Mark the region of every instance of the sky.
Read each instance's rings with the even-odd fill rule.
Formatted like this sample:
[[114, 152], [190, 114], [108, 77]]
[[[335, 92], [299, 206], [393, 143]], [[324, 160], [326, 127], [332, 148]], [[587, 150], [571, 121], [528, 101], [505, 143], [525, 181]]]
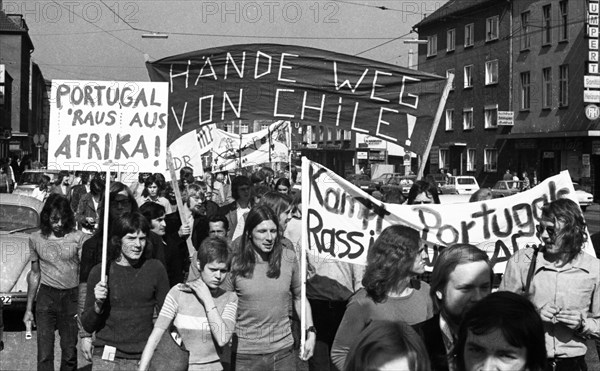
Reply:
[[[417, 38], [417, 33], [410, 34], [412, 27], [424, 17], [443, 5], [447, 0], [393, 1], [384, 0], [354, 1], [339, 0], [221, 1], [190, 0], [184, 1], [126, 1], [104, 0], [87, 1], [21, 0], [3, 0], [3, 11], [24, 14], [35, 49], [32, 55], [33, 61], [39, 65], [46, 79], [112, 80], [121, 81], [149, 81], [144, 63], [146, 54], [153, 60], [197, 50], [219, 46], [254, 43], [270, 43], [308, 46], [362, 57], [407, 67], [409, 49], [417, 46], [404, 44], [402, 40]], [[142, 34], [153, 32], [168, 34], [168, 39], [142, 38]]]

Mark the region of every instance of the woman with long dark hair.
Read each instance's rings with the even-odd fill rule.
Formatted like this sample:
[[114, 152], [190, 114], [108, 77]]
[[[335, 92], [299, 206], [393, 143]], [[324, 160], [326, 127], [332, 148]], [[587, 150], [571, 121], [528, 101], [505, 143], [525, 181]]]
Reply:
[[339, 369], [343, 369], [349, 349], [362, 330], [373, 320], [401, 321], [413, 325], [433, 317], [433, 304], [429, 294], [429, 284], [413, 279], [414, 276], [424, 273], [423, 248], [420, 244], [419, 233], [408, 226], [394, 225], [384, 229], [368, 251], [366, 269], [362, 281], [364, 289], [359, 290], [351, 299], [336, 335], [331, 352], [332, 361]]
[[[230, 275], [224, 283], [224, 288], [237, 292], [239, 300], [236, 332], [238, 340], [233, 363], [237, 370], [257, 369], [295, 369], [295, 361], [293, 357], [293, 340], [288, 315], [289, 296], [292, 295], [296, 312], [300, 314], [300, 291], [301, 285], [298, 261], [294, 251], [284, 248], [281, 242], [282, 236], [278, 218], [270, 207], [260, 205], [251, 209], [247, 217], [240, 244], [234, 251]], [[306, 324], [307, 338], [304, 349], [301, 350], [301, 359], [306, 360], [312, 356], [315, 343], [315, 334], [310, 306], [307, 302], [307, 313]]]

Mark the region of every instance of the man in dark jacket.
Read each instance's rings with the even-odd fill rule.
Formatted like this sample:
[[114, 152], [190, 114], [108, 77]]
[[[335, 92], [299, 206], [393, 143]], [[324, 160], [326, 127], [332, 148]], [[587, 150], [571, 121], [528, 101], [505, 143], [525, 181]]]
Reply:
[[465, 244], [457, 244], [443, 250], [435, 263], [430, 284], [430, 292], [437, 314], [428, 320], [413, 326], [421, 337], [427, 349], [431, 362], [433, 371], [456, 371], [456, 365], [453, 356], [453, 348], [463, 314], [476, 303], [491, 292], [493, 272], [487, 254], [473, 245]]

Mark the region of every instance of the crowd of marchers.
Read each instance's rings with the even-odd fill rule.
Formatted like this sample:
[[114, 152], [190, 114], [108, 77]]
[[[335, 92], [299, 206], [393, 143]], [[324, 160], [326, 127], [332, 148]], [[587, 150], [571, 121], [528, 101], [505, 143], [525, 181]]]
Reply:
[[[366, 267], [307, 255], [306, 321], [299, 321], [302, 308], [300, 262], [301, 233], [300, 194], [294, 190], [295, 174], [277, 179], [269, 168], [230, 180], [224, 173], [197, 179], [189, 168], [182, 168], [178, 185], [184, 208], [178, 210], [162, 174], [140, 174], [138, 181], [127, 185], [113, 180], [107, 193], [99, 174], [80, 173], [80, 185], [66, 184], [64, 189], [40, 184], [37, 196], [45, 202], [40, 217], [40, 230], [30, 237], [31, 271], [28, 277], [28, 301], [24, 321], [37, 324], [37, 357], [39, 370], [54, 369], [55, 330], [60, 334], [61, 370], [77, 370], [77, 345], [94, 370], [296, 370], [298, 353], [311, 370], [586, 370], [587, 339], [600, 339], [600, 260], [582, 251], [588, 237], [584, 217], [577, 203], [565, 198], [543, 205], [537, 235], [541, 243], [518, 250], [508, 262], [498, 290], [492, 294], [494, 273], [487, 253], [470, 244], [458, 244], [442, 248], [430, 275], [425, 276], [424, 249], [418, 230], [395, 224], [384, 229], [369, 249]], [[413, 185], [407, 203], [439, 203], [434, 186], [420, 180]], [[103, 270], [103, 235], [108, 235], [106, 265]], [[108, 209], [104, 209], [104, 194], [109, 194]]]

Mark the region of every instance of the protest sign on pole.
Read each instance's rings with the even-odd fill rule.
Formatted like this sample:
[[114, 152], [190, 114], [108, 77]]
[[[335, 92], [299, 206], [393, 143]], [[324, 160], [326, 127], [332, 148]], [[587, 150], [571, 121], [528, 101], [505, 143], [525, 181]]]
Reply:
[[151, 80], [169, 82], [169, 144], [184, 133], [208, 124], [225, 121], [262, 119], [285, 120], [313, 125], [320, 125], [358, 132], [390, 141], [422, 156], [432, 130], [435, 115], [447, 79], [443, 77], [376, 61], [319, 49], [298, 46], [269, 44], [247, 44], [212, 48], [169, 57], [146, 64]]
[[[118, 172], [155, 172], [165, 169], [167, 124], [168, 83], [61, 80], [52, 80], [50, 99], [50, 116], [48, 150], [48, 168], [71, 171], [76, 170], [106, 172], [106, 182], [104, 198], [104, 211], [109, 210], [109, 202], [111, 170]], [[104, 227], [103, 240], [101, 279], [105, 281], [106, 271], [108, 228]], [[108, 223], [108, 212], [104, 212], [104, 226]]]
[[[367, 251], [383, 229], [394, 224], [406, 225], [419, 231], [427, 251], [426, 269], [431, 271], [439, 253], [439, 248], [457, 243], [470, 243], [487, 252], [494, 265], [494, 273], [503, 273], [508, 259], [519, 249], [541, 243], [535, 231], [541, 217], [541, 206], [563, 196], [577, 202], [574, 189], [568, 171], [564, 171], [555, 176], [548, 178], [532, 189], [508, 197], [471, 203], [402, 205], [384, 203], [373, 198], [363, 191], [320, 164], [306, 160], [306, 170], [302, 171], [303, 196], [302, 200], [307, 209], [302, 216], [303, 237], [308, 247], [307, 253], [319, 259], [332, 259], [357, 264], [366, 264]], [[586, 252], [596, 256], [589, 242], [585, 247]]]
[[231, 171], [237, 168], [256, 165], [271, 162], [286, 162], [288, 158], [289, 149], [280, 136], [280, 132], [288, 127], [289, 122], [279, 121], [272, 124], [266, 129], [257, 132], [245, 134], [237, 134], [217, 129], [213, 131], [213, 171]]
[[193, 171], [195, 177], [203, 176], [204, 172], [202, 158], [202, 154], [207, 152], [211, 149], [207, 148], [204, 152], [198, 139], [198, 134], [196, 131], [192, 131], [183, 135], [170, 145], [168, 150], [171, 154], [173, 161], [171, 165], [167, 162], [167, 168], [165, 173], [165, 177], [167, 181], [171, 180], [171, 176], [170, 167], [172, 166], [175, 172], [176, 179], [179, 179], [179, 171], [184, 167], [190, 167]]
[[51, 89], [50, 126], [48, 149], [48, 167], [64, 170], [115, 171], [119, 168], [127, 172], [151, 172], [164, 171], [167, 145], [166, 139], [167, 129], [168, 84], [148, 82], [121, 82], [53, 80]]

